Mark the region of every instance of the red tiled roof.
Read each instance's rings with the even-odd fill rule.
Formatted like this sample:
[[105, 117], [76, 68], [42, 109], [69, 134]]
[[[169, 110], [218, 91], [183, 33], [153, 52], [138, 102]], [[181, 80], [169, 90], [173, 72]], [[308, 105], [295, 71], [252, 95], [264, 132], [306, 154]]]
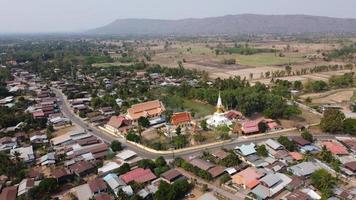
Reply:
[[97, 192], [106, 190], [107, 188], [107, 186], [103, 179], [99, 178], [92, 180], [88, 182], [88, 184], [90, 188], [93, 193], [97, 193]]
[[227, 157], [229, 154], [223, 150], [221, 149], [219, 149], [213, 152], [212, 153], [213, 156], [219, 159], [223, 159]]
[[303, 159], [303, 155], [297, 152], [289, 152], [289, 154], [294, 160], [298, 161]]
[[171, 181], [182, 175], [178, 170], [172, 169], [170, 170], [169, 170], [161, 174], [162, 177], [169, 181]]
[[102, 193], [104, 194], [100, 194], [95, 197], [95, 200], [113, 200], [114, 198], [108, 194], [106, 193]]
[[184, 123], [190, 123], [192, 119], [191, 116], [192, 115], [188, 112], [181, 112], [177, 113], [174, 113], [171, 118], [171, 123], [176, 126], [181, 124]]
[[138, 104], [133, 105], [126, 111], [128, 112], [127, 115], [131, 120], [136, 120], [140, 118], [141, 117], [148, 117], [156, 115], [159, 115], [166, 110], [162, 103], [158, 100], [152, 100], [154, 101], [150, 101]]
[[335, 142], [331, 142], [328, 141], [324, 142], [321, 144], [326, 147], [328, 150], [334, 154], [339, 155], [347, 155], [349, 154], [346, 148]]
[[2, 144], [12, 142], [12, 138], [7, 136], [0, 138], [0, 144]]
[[212, 168], [207, 171], [212, 175], [213, 178], [217, 177], [222, 174], [224, 173], [225, 169], [224, 167], [220, 166], [216, 166]]
[[129, 125], [129, 120], [128, 120], [123, 116], [112, 116], [107, 124], [108, 125], [114, 128], [118, 129], [123, 126], [128, 125]]
[[207, 161], [197, 158], [198, 159], [194, 159], [189, 162], [194, 166], [199, 168], [203, 170], [207, 170], [215, 166], [214, 165], [214, 164], [211, 163]]
[[82, 173], [86, 171], [94, 168], [94, 166], [89, 162], [85, 161], [82, 161], [78, 162], [74, 164], [69, 167], [71, 170], [72, 171], [77, 173], [78, 174]]
[[3, 189], [0, 195], [0, 200], [15, 200], [17, 195], [17, 186], [10, 186], [12, 187], [7, 187]]
[[227, 112], [225, 116], [229, 119], [232, 120], [237, 118], [243, 116], [242, 113], [234, 110], [231, 110]]
[[34, 118], [40, 117], [44, 117], [45, 114], [44, 113], [41, 109], [40, 111], [33, 112], [32, 114]]
[[254, 132], [259, 132], [259, 128], [258, 125], [259, 121], [255, 120], [253, 121], [248, 121], [243, 123], [242, 125], [242, 129], [245, 134], [256, 133]]
[[296, 137], [291, 137], [289, 138], [293, 140], [292, 141], [296, 143], [297, 145], [302, 146], [308, 145], [312, 143], [311, 142], [307, 140], [306, 141], [303, 137], [299, 136], [294, 136]]
[[52, 172], [52, 176], [57, 179], [59, 179], [60, 178], [71, 174], [68, 170], [62, 167], [61, 167], [54, 169]]
[[344, 163], [344, 167], [352, 171], [352, 172], [356, 172], [356, 161], [352, 161], [354, 162], [349, 162], [345, 164]]
[[131, 171], [126, 173], [126, 174], [121, 175], [121, 178], [126, 184], [131, 182], [134, 181], [138, 183], [143, 183], [156, 179], [156, 176], [152, 173], [150, 169], [149, 169], [138, 168]]
[[296, 190], [298, 191], [295, 191], [286, 196], [286, 200], [308, 200], [309, 198], [309, 196], [301, 191], [300, 190]]

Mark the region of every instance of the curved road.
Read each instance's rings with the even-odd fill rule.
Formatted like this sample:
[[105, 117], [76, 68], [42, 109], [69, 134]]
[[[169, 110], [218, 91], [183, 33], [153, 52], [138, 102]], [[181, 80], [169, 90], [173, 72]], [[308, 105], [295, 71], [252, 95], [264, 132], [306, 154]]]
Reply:
[[[111, 141], [117, 140], [121, 142], [123, 146], [136, 152], [140, 156], [144, 158], [148, 158], [152, 159], [162, 156], [168, 159], [174, 158], [174, 156], [190, 156], [198, 154], [205, 150], [212, 150], [220, 148], [224, 148], [231, 149], [241, 144], [245, 143], [254, 142], [258, 143], [270, 138], [277, 138], [282, 135], [286, 135], [291, 136], [296, 135], [300, 135], [300, 133], [294, 130], [290, 131], [286, 131], [281, 133], [277, 133], [272, 135], [263, 135], [258, 137], [248, 138], [240, 137], [223, 144], [213, 144], [207, 147], [196, 148], [185, 151], [175, 152], [164, 154], [157, 154], [131, 144], [126, 142], [126, 139], [121, 137], [116, 137], [110, 134], [104, 132], [95, 127], [88, 123], [84, 122], [81, 118], [74, 114], [74, 113], [70, 107], [69, 103], [62, 92], [55, 88], [51, 88], [59, 99], [61, 103], [60, 102], [60, 107], [63, 114], [68, 118], [75, 124], [85, 130], [91, 129], [93, 131], [89, 132], [100, 138], [107, 143], [111, 143]], [[336, 137], [333, 135], [322, 134], [324, 135], [315, 135], [315, 138], [324, 139], [330, 139]]]

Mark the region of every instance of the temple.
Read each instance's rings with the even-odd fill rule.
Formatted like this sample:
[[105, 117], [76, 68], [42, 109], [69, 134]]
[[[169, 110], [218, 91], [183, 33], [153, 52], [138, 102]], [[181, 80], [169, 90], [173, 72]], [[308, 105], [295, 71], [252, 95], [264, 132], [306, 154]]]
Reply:
[[216, 111], [208, 120], [207, 118], [207, 123], [209, 127], [214, 128], [218, 127], [222, 125], [225, 125], [229, 126], [233, 124], [232, 123], [225, 115], [224, 111], [224, 105], [223, 107], [221, 96], [219, 91], [219, 94], [216, 107]]

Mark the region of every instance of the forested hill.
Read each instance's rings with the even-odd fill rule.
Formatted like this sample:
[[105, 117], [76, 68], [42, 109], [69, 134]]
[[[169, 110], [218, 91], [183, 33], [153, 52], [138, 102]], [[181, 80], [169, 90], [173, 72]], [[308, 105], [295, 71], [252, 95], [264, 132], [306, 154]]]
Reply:
[[105, 34], [128, 35], [209, 35], [226, 34], [230, 35], [234, 34], [249, 33], [261, 34], [266, 33], [284, 34], [305, 33], [356, 33], [356, 19], [349, 19], [325, 17], [301, 15], [266, 15], [243, 14], [239, 15], [230, 15], [219, 17], [214, 17], [194, 19], [169, 20], [147, 19], [119, 19], [105, 26], [96, 29], [90, 30], [86, 33], [93, 34]]

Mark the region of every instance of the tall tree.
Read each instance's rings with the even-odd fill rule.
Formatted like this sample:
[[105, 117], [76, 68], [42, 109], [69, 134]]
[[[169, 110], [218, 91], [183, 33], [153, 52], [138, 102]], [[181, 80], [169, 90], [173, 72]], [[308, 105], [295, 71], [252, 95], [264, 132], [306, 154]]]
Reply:
[[325, 111], [324, 112], [324, 113], [320, 123], [320, 126], [323, 131], [331, 133], [335, 133], [343, 130], [343, 123], [345, 119], [345, 115], [340, 111], [336, 109], [329, 109]]

